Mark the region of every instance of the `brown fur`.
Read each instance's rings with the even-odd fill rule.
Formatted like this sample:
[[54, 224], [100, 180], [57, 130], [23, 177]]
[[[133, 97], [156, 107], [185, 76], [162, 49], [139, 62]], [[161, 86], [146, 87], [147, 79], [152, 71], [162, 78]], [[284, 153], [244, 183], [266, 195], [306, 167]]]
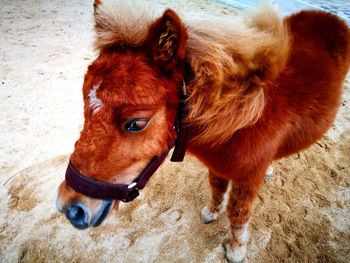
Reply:
[[189, 86], [190, 99], [189, 97], [190, 113], [188, 122], [201, 128], [196, 139], [204, 141], [209, 141], [213, 144], [222, 143], [228, 140], [236, 130], [254, 124], [262, 114], [265, 105], [264, 88], [272, 82], [283, 68], [288, 58], [289, 42], [288, 30], [278, 15], [270, 9], [265, 8], [245, 22], [243, 28], [236, 30], [221, 23], [216, 27], [210, 28], [210, 25], [202, 25], [198, 20], [193, 27], [189, 26], [189, 40], [187, 48], [188, 59], [195, 74], [193, 82]]
[[[202, 161], [209, 169], [209, 180], [212, 191], [212, 199], [209, 205], [211, 213], [218, 213], [228, 183], [232, 182], [227, 211], [233, 236], [227, 251], [230, 261], [244, 256], [247, 239], [245, 235], [246, 227], [252, 212], [253, 203], [262, 184], [265, 172], [272, 161], [304, 149], [323, 136], [333, 122], [341, 100], [342, 84], [350, 64], [350, 32], [348, 26], [334, 15], [317, 11], [303, 11], [282, 20], [271, 8], [265, 7], [259, 12], [249, 17], [189, 18], [182, 20], [173, 10], [167, 10], [160, 18], [155, 19], [143, 9], [129, 11], [130, 15], [139, 12], [139, 16], [128, 16], [122, 21], [120, 14], [114, 17], [116, 10], [109, 12], [103, 2], [97, 8], [95, 15], [97, 38], [95, 45], [100, 51], [100, 55], [91, 65], [86, 75], [83, 89], [85, 108], [85, 121], [84, 128], [72, 154], [71, 160], [81, 173], [104, 181], [130, 183], [153, 156], [159, 154], [175, 137], [173, 127], [178, 101], [178, 92], [184, 78], [191, 77], [188, 87], [189, 97], [188, 101], [189, 113], [186, 122], [189, 128], [191, 139], [188, 150]], [[137, 134], [129, 134], [123, 130], [123, 125], [130, 117], [149, 117], [151, 120], [146, 130]], [[94, 85], [102, 82], [95, 94], [104, 104], [99, 111], [94, 113], [88, 100], [88, 95]], [[80, 196], [66, 193], [69, 189], [64, 182], [60, 188], [59, 198], [63, 207]], [[186, 65], [190, 70], [185, 72]]]

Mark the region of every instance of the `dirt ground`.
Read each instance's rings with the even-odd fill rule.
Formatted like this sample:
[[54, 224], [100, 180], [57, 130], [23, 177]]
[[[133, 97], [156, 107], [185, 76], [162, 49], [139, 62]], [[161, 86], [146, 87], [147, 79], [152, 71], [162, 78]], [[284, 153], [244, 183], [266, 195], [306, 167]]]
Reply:
[[[100, 227], [84, 231], [75, 230], [63, 216], [55, 210], [56, 189], [63, 178], [68, 159], [83, 123], [81, 89], [84, 72], [95, 55], [92, 51], [92, 7], [90, 1], [61, 1], [36, 0], [32, 1], [1, 1], [0, 6], [0, 79], [0, 262], [225, 262], [221, 244], [229, 237], [229, 225], [225, 215], [210, 225], [200, 224], [199, 213], [209, 197], [206, 169], [191, 156], [187, 156], [185, 162], [181, 164], [166, 162], [144, 190], [139, 198], [131, 203], [121, 205], [117, 214], [111, 214]], [[307, 151], [273, 163], [275, 171], [271, 179], [266, 181], [261, 192], [250, 227], [249, 260], [253, 262], [350, 262], [350, 85], [349, 77], [345, 83], [344, 100], [334, 125], [325, 137]], [[214, 4], [205, 2], [195, 4], [201, 8], [214, 8]], [[219, 5], [220, 12], [230, 12], [228, 8]]]

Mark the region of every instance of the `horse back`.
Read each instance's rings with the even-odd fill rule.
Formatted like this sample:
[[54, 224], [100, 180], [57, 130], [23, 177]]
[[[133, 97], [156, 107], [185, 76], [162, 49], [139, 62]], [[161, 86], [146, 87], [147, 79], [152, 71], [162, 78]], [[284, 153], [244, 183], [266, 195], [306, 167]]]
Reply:
[[302, 11], [291, 16], [286, 19], [294, 44], [294, 49], [299, 49], [297, 48], [306, 49], [311, 53], [315, 53], [317, 55], [324, 50], [329, 56], [330, 62], [332, 61], [338, 68], [342, 75], [347, 72], [350, 62], [350, 33], [349, 28], [345, 22], [333, 14], [320, 11]]
[[319, 11], [302, 11], [287, 18], [285, 22], [288, 24], [291, 38], [291, 44], [290, 57], [285, 70], [281, 74], [278, 80], [278, 90], [273, 101], [281, 101], [279, 106], [281, 115], [287, 128], [286, 135], [277, 153], [275, 158], [279, 158], [299, 151], [307, 147], [323, 136], [332, 124], [341, 101], [342, 90], [343, 82], [350, 64], [350, 34], [349, 27], [340, 19], [332, 14]]

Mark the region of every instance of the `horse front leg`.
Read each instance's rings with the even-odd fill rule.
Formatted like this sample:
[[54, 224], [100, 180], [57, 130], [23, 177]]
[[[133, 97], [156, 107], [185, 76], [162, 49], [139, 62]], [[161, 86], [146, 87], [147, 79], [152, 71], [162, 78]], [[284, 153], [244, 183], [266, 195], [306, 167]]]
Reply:
[[209, 183], [211, 190], [211, 197], [210, 201], [202, 210], [200, 216], [201, 221], [205, 224], [211, 223], [217, 219], [222, 211], [223, 210], [222, 203], [224, 196], [224, 195], [227, 190], [228, 185], [229, 181], [216, 176], [215, 174], [210, 171], [209, 172]]
[[249, 222], [252, 212], [253, 208], [253, 204], [257, 196], [259, 190], [262, 183], [260, 179], [259, 183], [239, 185], [232, 183], [232, 186], [227, 207], [227, 213], [230, 224], [232, 235], [232, 239], [226, 244], [224, 246], [226, 257], [229, 262], [242, 262], [245, 260], [247, 252], [247, 246], [249, 239], [249, 234], [248, 230]]

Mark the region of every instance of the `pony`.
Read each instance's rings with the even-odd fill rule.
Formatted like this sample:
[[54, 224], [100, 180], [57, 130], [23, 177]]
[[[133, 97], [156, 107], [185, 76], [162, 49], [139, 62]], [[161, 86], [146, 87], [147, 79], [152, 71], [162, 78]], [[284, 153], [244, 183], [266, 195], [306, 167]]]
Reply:
[[65, 179], [58, 188], [57, 207], [76, 228], [83, 229], [100, 224], [113, 207], [117, 209], [120, 201], [132, 201], [175, 143], [181, 160], [185, 150], [196, 157], [208, 168], [211, 197], [199, 215], [203, 223], [209, 223], [217, 219], [223, 209], [223, 198], [231, 182], [226, 210], [233, 237], [224, 245], [226, 257], [230, 262], [239, 262], [247, 257], [248, 227], [255, 201], [271, 162], [305, 149], [322, 137], [332, 124], [341, 101], [342, 85], [350, 64], [350, 31], [346, 23], [334, 15], [320, 11], [302, 11], [283, 18], [268, 4], [254, 12], [242, 15], [217, 15], [188, 11], [160, 10], [135, 1], [105, 1], [94, 2], [94, 11], [97, 57], [88, 68], [83, 85], [84, 113], [84, 125], [71, 157]]

